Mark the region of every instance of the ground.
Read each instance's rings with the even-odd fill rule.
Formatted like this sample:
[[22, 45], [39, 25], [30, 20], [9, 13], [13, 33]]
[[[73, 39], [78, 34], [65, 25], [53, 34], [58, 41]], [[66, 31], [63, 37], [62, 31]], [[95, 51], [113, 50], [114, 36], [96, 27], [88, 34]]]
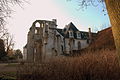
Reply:
[[16, 78], [17, 66], [20, 64], [16, 63], [0, 63], [0, 80], [2, 79], [9, 80], [15, 80]]

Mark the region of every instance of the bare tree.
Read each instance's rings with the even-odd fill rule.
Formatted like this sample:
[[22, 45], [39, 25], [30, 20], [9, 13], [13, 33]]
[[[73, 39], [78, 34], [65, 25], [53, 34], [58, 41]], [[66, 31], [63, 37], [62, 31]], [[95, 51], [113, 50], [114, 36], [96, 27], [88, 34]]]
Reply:
[[20, 49], [19, 49], [15, 50], [15, 51], [14, 55], [16, 59], [20, 59], [18, 58], [22, 59], [23, 57], [22, 53]]
[[8, 53], [9, 49], [13, 48], [14, 45], [13, 36], [12, 36], [8, 33], [8, 29], [5, 28], [5, 25], [7, 21], [7, 18], [9, 18], [13, 10], [12, 6], [13, 8], [14, 5], [18, 5], [21, 6], [24, 2], [28, 2], [25, 0], [0, 0], [0, 39], [3, 39], [5, 44], [5, 46], [4, 46], [7, 53]]
[[5, 48], [6, 53], [8, 54], [9, 50], [13, 49], [14, 45], [13, 36], [8, 33], [6, 33], [4, 38]]
[[[10, 18], [10, 15], [13, 10], [12, 9], [13, 5], [17, 4], [20, 5], [23, 3], [23, 0], [0, 0], [0, 29], [3, 29], [6, 22], [6, 20], [9, 16]], [[25, 1], [26, 0], [24, 0], [24, 1]]]
[[1, 27], [0, 34], [0, 39], [3, 40], [4, 44], [5, 45], [0, 45], [0, 46], [5, 48], [5, 51], [8, 55], [9, 51], [9, 50], [13, 49], [14, 45], [13, 37], [8, 31], [8, 29], [2, 28]]
[[4, 32], [6, 31], [5, 27], [6, 21], [7, 23], [7, 18], [10, 17], [11, 14], [13, 10], [12, 7], [17, 4], [17, 5], [21, 6], [24, 2], [28, 2], [25, 0], [0, 0], [0, 38], [4, 36]]
[[110, 25], [102, 24], [102, 25], [98, 27], [94, 27], [93, 29], [95, 33], [96, 32], [106, 29], [108, 27], [110, 27]]

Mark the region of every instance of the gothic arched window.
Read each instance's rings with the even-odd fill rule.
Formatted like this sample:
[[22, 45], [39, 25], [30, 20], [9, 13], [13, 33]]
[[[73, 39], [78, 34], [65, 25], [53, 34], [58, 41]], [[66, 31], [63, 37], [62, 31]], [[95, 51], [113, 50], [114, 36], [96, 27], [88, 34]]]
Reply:
[[38, 22], [36, 22], [35, 25], [35, 27], [40, 27], [40, 23]]

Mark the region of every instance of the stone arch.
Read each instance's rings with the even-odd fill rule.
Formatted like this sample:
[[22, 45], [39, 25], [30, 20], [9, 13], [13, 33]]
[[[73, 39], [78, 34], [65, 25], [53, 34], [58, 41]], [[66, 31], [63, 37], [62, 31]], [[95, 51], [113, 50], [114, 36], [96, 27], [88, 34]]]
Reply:
[[38, 22], [36, 22], [35, 25], [35, 27], [41, 27], [40, 23]]
[[39, 20], [37, 20], [33, 23], [33, 27], [39, 27], [43, 28], [44, 26], [44, 22]]

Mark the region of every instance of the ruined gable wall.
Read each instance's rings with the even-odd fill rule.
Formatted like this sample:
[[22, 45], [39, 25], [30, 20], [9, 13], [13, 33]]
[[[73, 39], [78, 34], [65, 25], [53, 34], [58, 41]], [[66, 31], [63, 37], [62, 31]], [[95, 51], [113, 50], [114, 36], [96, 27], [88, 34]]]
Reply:
[[28, 34], [27, 49], [27, 57], [28, 61], [32, 61], [33, 59], [34, 46], [34, 41], [33, 36], [34, 34], [31, 29]]

